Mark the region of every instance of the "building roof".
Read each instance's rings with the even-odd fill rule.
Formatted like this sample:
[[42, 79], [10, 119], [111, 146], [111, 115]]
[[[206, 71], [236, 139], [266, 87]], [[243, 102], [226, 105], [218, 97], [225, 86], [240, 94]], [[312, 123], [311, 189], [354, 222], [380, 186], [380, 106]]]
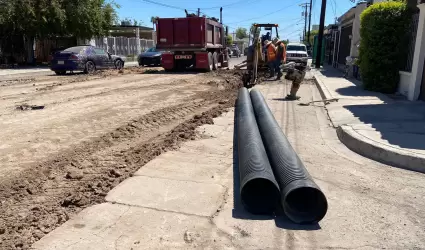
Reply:
[[136, 28], [140, 28], [138, 29], [148, 31], [152, 31], [155, 29], [145, 26], [129, 25], [114, 25], [110, 28], [113, 30], [131, 30]]
[[367, 2], [365, 1], [361, 1], [357, 3], [356, 6], [354, 6], [351, 8], [336, 20], [338, 20], [338, 22], [343, 23], [348, 20], [353, 19], [355, 15], [356, 8], [361, 5], [367, 5]]

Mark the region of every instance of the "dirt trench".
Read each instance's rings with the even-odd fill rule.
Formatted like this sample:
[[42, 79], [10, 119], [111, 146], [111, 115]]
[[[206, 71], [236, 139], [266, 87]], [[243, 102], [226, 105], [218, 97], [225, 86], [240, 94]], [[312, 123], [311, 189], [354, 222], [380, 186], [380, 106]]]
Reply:
[[213, 119], [234, 105], [237, 92], [241, 82], [240, 75], [236, 72], [223, 70], [219, 73], [216, 72], [200, 75], [210, 87], [207, 91], [198, 92], [194, 95], [188, 97], [180, 103], [156, 110], [129, 121], [124, 125], [89, 141], [83, 142], [52, 156], [48, 160], [36, 163], [15, 176], [5, 180], [0, 185], [0, 249], [29, 249], [33, 243], [65, 222], [71, 217], [86, 207], [103, 202], [108, 191], [130, 176], [142, 166], [160, 154], [178, 148], [181, 142], [198, 139], [195, 128], [203, 124], [213, 124]]

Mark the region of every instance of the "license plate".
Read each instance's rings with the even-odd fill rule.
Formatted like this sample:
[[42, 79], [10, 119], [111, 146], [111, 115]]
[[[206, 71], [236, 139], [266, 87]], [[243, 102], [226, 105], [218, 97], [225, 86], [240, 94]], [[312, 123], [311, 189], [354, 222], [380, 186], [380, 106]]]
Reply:
[[63, 65], [64, 63], [64, 61], [58, 61], [58, 64]]
[[177, 55], [176, 54], [175, 59], [191, 59], [192, 57], [192, 55]]

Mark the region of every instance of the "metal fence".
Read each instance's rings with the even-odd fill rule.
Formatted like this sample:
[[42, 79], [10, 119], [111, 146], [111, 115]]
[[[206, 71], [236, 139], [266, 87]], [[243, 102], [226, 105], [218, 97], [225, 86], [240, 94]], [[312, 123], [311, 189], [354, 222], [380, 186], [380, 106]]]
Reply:
[[[96, 47], [102, 48], [111, 53], [116, 55], [127, 56], [133, 56], [138, 55], [137, 46], [137, 38], [117, 37], [102, 37], [100, 38], [95, 38], [94, 41]], [[140, 39], [140, 43], [141, 51], [143, 51], [154, 46], [154, 40]]]
[[404, 66], [402, 67], [402, 71], [411, 72], [412, 70], [413, 59], [415, 50], [416, 40], [418, 25], [419, 17], [419, 13], [412, 15], [412, 20], [411, 22], [410, 29], [408, 32], [409, 36], [408, 49], [407, 53], [406, 62]]

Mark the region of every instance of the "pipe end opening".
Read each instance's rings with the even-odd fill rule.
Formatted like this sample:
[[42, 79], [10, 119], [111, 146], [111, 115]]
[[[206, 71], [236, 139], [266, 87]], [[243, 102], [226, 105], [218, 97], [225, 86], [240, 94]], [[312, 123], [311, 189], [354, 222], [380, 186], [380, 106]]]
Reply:
[[309, 187], [300, 187], [294, 189], [288, 193], [284, 199], [283, 206], [285, 212], [290, 219], [295, 222], [301, 224], [307, 224], [318, 223], [322, 219], [323, 219], [327, 211], [328, 206], [326, 198], [320, 189]]
[[241, 191], [241, 199], [242, 203], [247, 211], [253, 214], [272, 214], [276, 209], [279, 203], [279, 199], [280, 193], [278, 187], [271, 181], [267, 179], [260, 178], [256, 178], [249, 181], [244, 185]]

